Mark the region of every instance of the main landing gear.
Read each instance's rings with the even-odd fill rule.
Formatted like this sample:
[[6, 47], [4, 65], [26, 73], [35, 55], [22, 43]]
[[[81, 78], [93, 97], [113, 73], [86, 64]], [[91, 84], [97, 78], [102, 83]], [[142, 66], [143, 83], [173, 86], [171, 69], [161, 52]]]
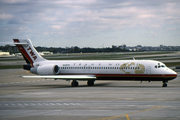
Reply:
[[73, 87], [77, 87], [79, 83], [75, 80], [74, 79], [71, 83], [72, 88]]
[[167, 85], [168, 81], [162, 81], [163, 84], [162, 87], [167, 87]]
[[94, 80], [88, 80], [87, 83], [88, 86], [93, 86], [94, 84]]
[[[73, 80], [71, 83], [72, 88], [73, 87], [76, 87], [80, 84], [76, 81], [78, 80]], [[88, 86], [93, 86], [94, 84], [94, 80], [88, 80], [87, 83]]]

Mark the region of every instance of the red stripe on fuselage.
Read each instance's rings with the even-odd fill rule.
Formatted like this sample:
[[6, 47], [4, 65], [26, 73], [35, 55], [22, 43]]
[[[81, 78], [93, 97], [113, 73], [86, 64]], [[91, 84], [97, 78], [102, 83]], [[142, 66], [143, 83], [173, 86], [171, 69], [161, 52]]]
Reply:
[[64, 73], [59, 75], [94, 75], [98, 78], [96, 79], [101, 79], [102, 77], [104, 81], [106, 79], [109, 80], [111, 79], [122, 80], [124, 79], [129, 80], [127, 79], [132, 80], [148, 80], [155, 81], [153, 80], [157, 81], [160, 80], [158, 81], [167, 80], [171, 80], [177, 77], [177, 74], [150, 74], [152, 75], [144, 74], [94, 74], [90, 73], [92, 74], [88, 73], [90, 74], [86, 73]]
[[107, 76], [108, 77], [114, 77], [112, 76], [117, 77], [177, 77], [177, 74], [149, 74], [151, 75], [145, 74], [100, 74], [86, 73], [63, 73], [59, 75], [95, 75], [97, 77]]

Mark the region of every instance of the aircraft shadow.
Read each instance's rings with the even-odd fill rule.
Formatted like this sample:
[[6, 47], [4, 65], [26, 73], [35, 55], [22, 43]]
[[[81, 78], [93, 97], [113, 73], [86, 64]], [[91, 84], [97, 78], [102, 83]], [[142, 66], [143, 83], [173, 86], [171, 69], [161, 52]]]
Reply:
[[[48, 84], [44, 85], [29, 85], [25, 87], [28, 87], [38, 89], [46, 89], [50, 88], [48, 89], [55, 88], [73, 88], [71, 89], [76, 88], [88, 87], [86, 88], [93, 87], [91, 88], [96, 87], [107, 87], [111, 88], [109, 87], [113, 88], [111, 87], [118, 88], [162, 88], [161, 84], [157, 85], [153, 85], [153, 87], [151, 83], [149, 86], [147, 84], [143, 86], [143, 84], [141, 85], [142, 84], [137, 85], [137, 84], [132, 85], [132, 84], [129, 85], [125, 84], [127, 85], [120, 84], [116, 85], [110, 82], [111, 83], [107, 83], [107, 82], [105, 83], [95, 83], [95, 85], [93, 86], [84, 85], [80, 85], [77, 87], [73, 87], [70, 85], [56, 84], [57, 85], [52, 84], [46, 85]], [[172, 86], [167, 86], [170, 87], [174, 87]]]

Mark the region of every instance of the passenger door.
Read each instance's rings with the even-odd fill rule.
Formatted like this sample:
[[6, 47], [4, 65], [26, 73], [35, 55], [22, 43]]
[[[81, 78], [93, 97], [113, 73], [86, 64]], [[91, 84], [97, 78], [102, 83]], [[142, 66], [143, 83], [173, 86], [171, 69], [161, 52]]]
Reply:
[[149, 76], [151, 73], [151, 67], [149, 66], [147, 66], [146, 71], [146, 72]]

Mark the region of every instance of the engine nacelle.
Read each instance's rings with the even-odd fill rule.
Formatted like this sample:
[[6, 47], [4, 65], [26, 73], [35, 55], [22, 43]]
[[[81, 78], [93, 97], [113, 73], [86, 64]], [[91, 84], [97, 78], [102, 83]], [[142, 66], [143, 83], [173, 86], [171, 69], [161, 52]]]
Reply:
[[47, 64], [49, 65], [44, 65], [31, 68], [30, 71], [33, 73], [40, 75], [52, 75], [60, 73], [59, 72], [59, 66], [57, 65], [51, 64]]
[[26, 70], [30, 70], [32, 68], [30, 64], [26, 64], [28, 65], [23, 65], [23, 69]]

